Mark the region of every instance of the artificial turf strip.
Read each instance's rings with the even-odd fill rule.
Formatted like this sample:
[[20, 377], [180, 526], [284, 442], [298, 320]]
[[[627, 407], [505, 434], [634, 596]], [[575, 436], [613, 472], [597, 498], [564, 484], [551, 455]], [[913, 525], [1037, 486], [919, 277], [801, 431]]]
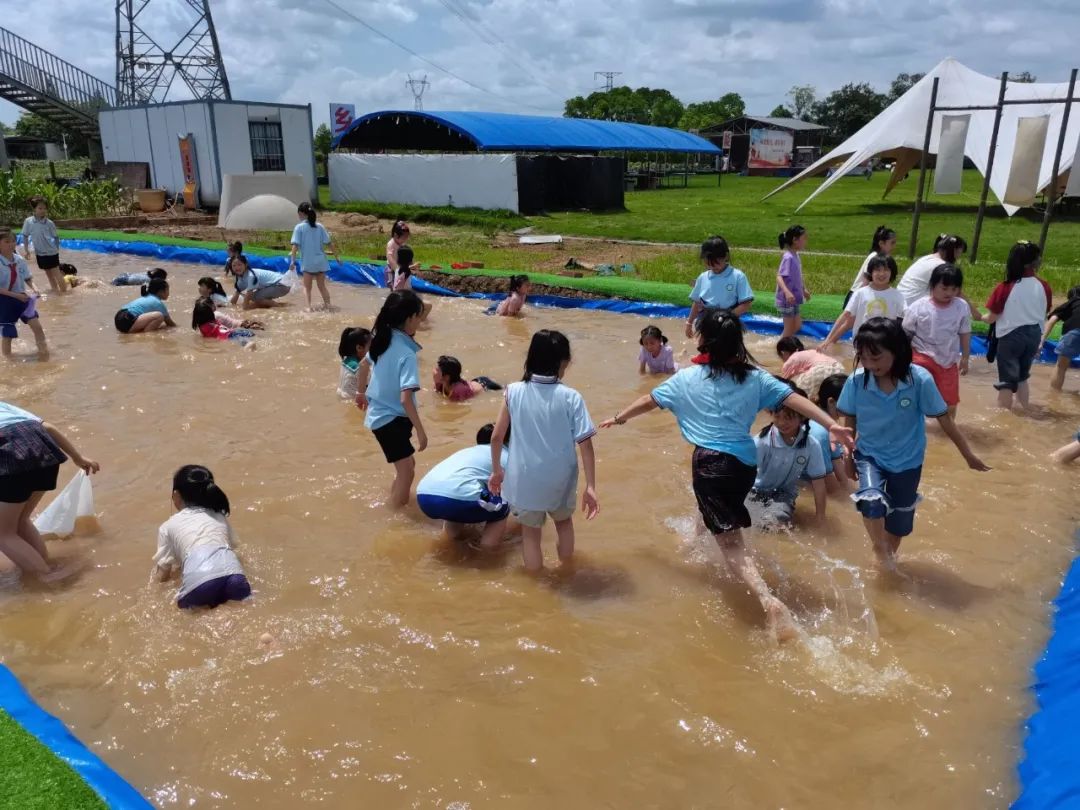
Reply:
[[106, 805], [72, 768], [58, 758], [6, 713], [0, 710], [0, 809], [9, 810], [106, 810]]

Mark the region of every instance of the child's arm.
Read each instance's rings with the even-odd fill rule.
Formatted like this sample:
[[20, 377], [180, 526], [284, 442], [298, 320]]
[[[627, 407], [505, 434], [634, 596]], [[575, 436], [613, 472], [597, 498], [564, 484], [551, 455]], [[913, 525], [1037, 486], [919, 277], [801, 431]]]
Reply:
[[0, 288], [0, 295], [14, 298], [17, 300], [25, 302], [29, 300], [29, 295], [7, 290]]
[[831, 445], [839, 444], [851, 453], [854, 449], [854, 431], [850, 428], [839, 425], [835, 420], [807, 398], [799, 394], [791, 393], [783, 402], [784, 406], [820, 424], [828, 429]]
[[687, 338], [692, 338], [693, 336], [694, 326], [703, 308], [700, 299], [693, 301], [690, 313], [686, 324], [685, 333]]
[[[854, 461], [853, 454], [845, 453], [842, 460], [843, 468], [848, 478], [853, 481], [858, 481], [858, 476]], [[841, 420], [844, 426], [852, 430], [857, 436], [857, 422], [856, 417], [852, 416], [842, 415]]]
[[965, 438], [951, 417], [947, 413], [937, 418], [940, 425], [945, 433], [952, 441], [964, 458], [970, 468], [979, 471], [990, 471], [991, 468], [981, 461], [971, 450]]
[[639, 363], [639, 374], [643, 375], [646, 374], [647, 369], [646, 362], [642, 359]]
[[1059, 319], [1057, 315], [1051, 315], [1047, 320], [1043, 333], [1041, 337], [1036, 357], [1041, 354], [1044, 343], [1048, 338], [1054, 327], [1058, 323]]
[[166, 326], [171, 327], [176, 327], [177, 325], [172, 319], [170, 314], [166, 313], [164, 317], [164, 322]]
[[825, 351], [838, 340], [840, 336], [846, 332], [854, 323], [854, 316], [845, 310], [838, 318], [827, 337], [820, 346], [820, 350]]
[[586, 480], [586, 486], [582, 498], [582, 509], [586, 514], [587, 521], [595, 518], [599, 511], [599, 507], [595, 489], [595, 452], [591, 437], [579, 443], [579, 449]]
[[327, 243], [327, 248], [330, 253], [333, 257], [336, 262], [342, 263], [335, 244], [332, 240]]
[[748, 312], [749, 312], [753, 304], [753, 298], [740, 304], [732, 310], [733, 314], [739, 317]]
[[288, 268], [286, 272], [291, 272], [294, 270], [299, 246], [295, 243], [291, 243], [289, 262]]
[[366, 393], [370, 376], [371, 366], [365, 359], [360, 362], [357, 372], [357, 387], [358, 393], [355, 400], [358, 407], [362, 410], [366, 410], [368, 406], [368, 399]]
[[506, 434], [510, 424], [510, 416], [507, 406], [504, 401], [494, 427], [490, 444], [492, 463], [492, 473], [488, 482], [488, 488], [495, 496], [500, 494], [504, 476], [504, 472], [501, 465], [501, 454]]
[[811, 486], [813, 491], [815, 503], [815, 516], [819, 521], [825, 517], [827, 504], [827, 492], [826, 479], [815, 479], [811, 481]]
[[417, 433], [417, 437], [418, 451], [423, 451], [427, 448], [428, 440], [426, 434], [422, 425], [418, 411], [416, 407], [413, 389], [406, 389], [401, 391], [401, 403]]
[[776, 275], [777, 280], [777, 284], [785, 299], [790, 304], [794, 304], [796, 298], [787, 285], [781, 272]]
[[1051, 454], [1051, 459], [1062, 464], [1068, 464], [1080, 459], [1080, 439], [1077, 439], [1060, 448]]
[[63, 452], [69, 456], [74, 463], [88, 473], [95, 473], [100, 470], [100, 466], [96, 461], [83, 457], [66, 436], [50, 423], [42, 422], [42, 427], [50, 436]]
[[[971, 332], [959, 334], [961, 349], [960, 374], [963, 376], [968, 375], [969, 369], [971, 338]], [[1041, 344], [1040, 349], [1041, 352]]]
[[598, 426], [600, 428], [609, 428], [615, 425], [622, 425], [631, 419], [655, 409], [659, 407], [651, 394], [644, 394], [636, 400], [628, 407], [619, 411], [612, 417], [601, 422]]

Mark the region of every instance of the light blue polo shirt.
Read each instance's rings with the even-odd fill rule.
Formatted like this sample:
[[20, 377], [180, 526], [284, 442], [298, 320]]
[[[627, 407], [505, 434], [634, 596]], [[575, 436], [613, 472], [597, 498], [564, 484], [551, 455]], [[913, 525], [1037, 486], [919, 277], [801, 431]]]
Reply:
[[331, 240], [327, 231], [323, 225], [317, 222], [313, 228], [305, 219], [294, 227], [290, 244], [298, 246], [301, 260], [301, 268], [306, 272], [324, 272], [329, 269], [328, 261], [323, 249]]
[[[365, 426], [373, 431], [399, 417], [408, 417], [401, 401], [401, 391], [416, 392], [420, 387], [417, 353], [422, 347], [401, 330], [393, 329], [389, 348], [372, 364], [367, 392], [368, 404], [365, 419]], [[363, 362], [371, 362], [369, 353]]]
[[169, 313], [164, 301], [154, 295], [145, 295], [131, 302], [123, 307], [124, 309], [137, 317], [150, 312], [158, 312], [167, 317]]
[[0, 430], [15, 424], [26, 421], [31, 421], [42, 422], [40, 418], [29, 412], [8, 403], [0, 401]]
[[837, 404], [839, 412], [856, 418], [856, 448], [862, 455], [870, 457], [883, 469], [889, 472], [901, 472], [923, 466], [926, 446], [925, 419], [939, 417], [947, 413], [948, 407], [939, 392], [929, 372], [919, 366], [911, 365], [910, 378], [899, 382], [895, 390], [888, 394], [881, 392], [874, 377], [861, 368], [849, 377], [843, 388]]
[[798, 494], [798, 482], [804, 474], [811, 480], [823, 479], [827, 473], [820, 445], [812, 436], [807, 434], [805, 444], [797, 438], [794, 445], [789, 445], [774, 426], [765, 437], [755, 437], [758, 471], [753, 488], [765, 493], [781, 491], [793, 502]]
[[[436, 496], [474, 503], [478, 501], [493, 471], [490, 445], [475, 445], [458, 451], [439, 463], [426, 474], [417, 485], [416, 494]], [[501, 454], [501, 463], [505, 469], [508, 462], [509, 454], [508, 447], [504, 445]]]
[[256, 291], [281, 283], [285, 275], [270, 270], [249, 268], [248, 272], [242, 276], [236, 277], [235, 282], [236, 289], [240, 292], [245, 292], [249, 290]]
[[[651, 396], [658, 406], [674, 413], [685, 441], [694, 445], [733, 455], [745, 464], [753, 466], [757, 463], [755, 445], [749, 431], [759, 411], [778, 408], [793, 391], [788, 384], [760, 369], [752, 369], [741, 385], [729, 373], [709, 377], [710, 369], [706, 366], [696, 365], [680, 371], [652, 391]], [[517, 440], [517, 426], [515, 422], [513, 436]]]
[[842, 447], [832, 448], [828, 430], [823, 426], [816, 422], [810, 421], [810, 436], [816, 440], [822, 452], [822, 458], [827, 471], [831, 471], [832, 467], [833, 461], [843, 457], [843, 451]]
[[693, 301], [699, 301], [707, 307], [715, 308], [732, 309], [739, 305], [753, 300], [754, 296], [747, 278], [745, 274], [729, 264], [722, 273], [715, 273], [711, 270], [707, 270], [698, 276], [689, 297]]

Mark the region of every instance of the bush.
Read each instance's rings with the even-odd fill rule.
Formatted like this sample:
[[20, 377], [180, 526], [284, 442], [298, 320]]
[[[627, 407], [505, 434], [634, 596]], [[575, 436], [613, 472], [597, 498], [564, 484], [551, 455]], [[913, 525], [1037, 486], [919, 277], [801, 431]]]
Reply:
[[132, 200], [130, 191], [124, 188], [114, 179], [86, 181], [74, 185], [58, 186], [48, 180], [32, 178], [17, 169], [11, 172], [0, 173], [0, 222], [13, 225], [19, 225], [30, 213], [29, 200], [38, 195], [47, 201], [52, 219], [79, 219], [126, 215], [130, 213]]

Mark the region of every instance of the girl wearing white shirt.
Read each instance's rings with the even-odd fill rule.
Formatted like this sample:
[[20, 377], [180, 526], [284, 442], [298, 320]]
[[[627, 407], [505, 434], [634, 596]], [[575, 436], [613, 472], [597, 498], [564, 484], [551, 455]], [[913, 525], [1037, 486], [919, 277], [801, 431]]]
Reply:
[[895, 231], [881, 224], [875, 231], [872, 241], [872, 249], [863, 262], [843, 302], [845, 309], [853, 293], [867, 284], [866, 270], [871, 259], [877, 255], [891, 256], [896, 246], [897, 236]]
[[866, 273], [868, 285], [859, 289], [854, 293], [819, 350], [826, 351], [850, 328], [854, 334], [869, 318], [882, 317], [898, 320], [903, 316], [905, 307], [903, 296], [890, 285], [897, 275], [897, 266], [892, 257], [879, 255], [869, 259]]

